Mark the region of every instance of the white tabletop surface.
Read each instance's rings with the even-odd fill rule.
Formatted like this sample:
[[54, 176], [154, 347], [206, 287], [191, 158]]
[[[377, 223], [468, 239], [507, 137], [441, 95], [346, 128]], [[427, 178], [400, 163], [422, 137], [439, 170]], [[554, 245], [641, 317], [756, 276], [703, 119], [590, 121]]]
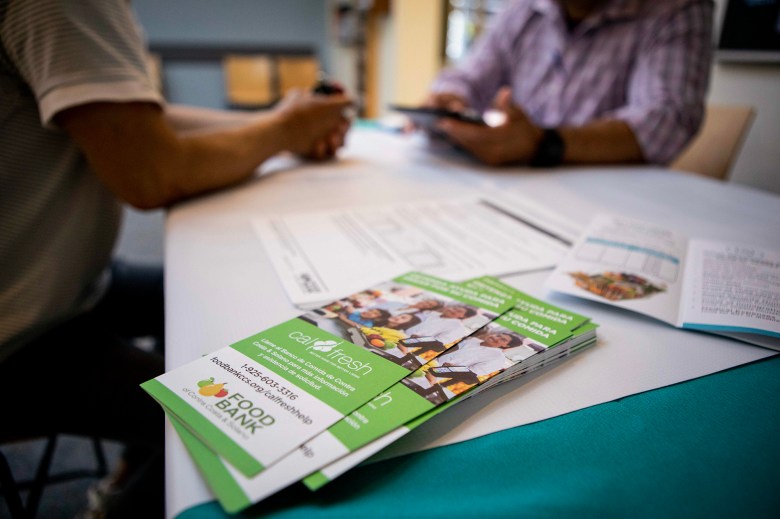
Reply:
[[[430, 149], [422, 139], [354, 128], [337, 161], [324, 164], [303, 164], [283, 159], [267, 164], [263, 175], [247, 184], [176, 206], [167, 217], [165, 251], [167, 363], [168, 370], [302, 313], [290, 303], [252, 227], [252, 218], [275, 214], [510, 190], [556, 208], [565, 216], [585, 222], [598, 211], [609, 211], [658, 223], [695, 237], [734, 241], [780, 249], [780, 197], [767, 192], [652, 167], [579, 168], [538, 171], [519, 169], [491, 169], [479, 166], [457, 153]], [[711, 335], [681, 331], [660, 322], [613, 307], [546, 292], [541, 286], [549, 271], [503, 278], [509, 283], [533, 295], [590, 316], [600, 324], [598, 345], [560, 366], [527, 380], [511, 382], [461, 404], [391, 446], [386, 456], [472, 438], [487, 433], [552, 417], [640, 392], [695, 378], [772, 355], [771, 351]], [[173, 516], [190, 507], [213, 498], [172, 428], [167, 424], [167, 515]]]

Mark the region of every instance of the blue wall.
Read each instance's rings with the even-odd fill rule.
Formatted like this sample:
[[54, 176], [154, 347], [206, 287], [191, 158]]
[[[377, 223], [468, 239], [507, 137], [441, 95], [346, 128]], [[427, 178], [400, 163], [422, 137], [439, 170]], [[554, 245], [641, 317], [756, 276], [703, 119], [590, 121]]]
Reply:
[[[309, 46], [315, 50], [324, 69], [329, 69], [328, 43], [328, 2], [320, 0], [134, 0], [132, 4], [150, 44], [187, 45], [226, 45]], [[218, 108], [225, 106], [222, 72], [218, 63], [166, 63], [164, 79], [167, 97], [171, 102]]]

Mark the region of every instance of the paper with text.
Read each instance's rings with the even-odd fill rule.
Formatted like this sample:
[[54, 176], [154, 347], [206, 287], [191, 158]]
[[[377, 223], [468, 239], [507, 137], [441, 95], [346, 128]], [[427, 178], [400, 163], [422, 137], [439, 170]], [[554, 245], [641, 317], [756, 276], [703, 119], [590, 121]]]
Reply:
[[773, 349], [780, 349], [780, 250], [756, 245], [721, 242], [688, 238], [677, 232], [649, 223], [614, 215], [597, 215], [567, 256], [549, 277], [546, 285], [554, 290], [616, 306], [654, 317], [677, 327], [712, 332]]
[[436, 200], [325, 211], [289, 214], [254, 220], [254, 227], [292, 303], [304, 308], [310, 308], [382, 280], [413, 270], [457, 281], [488, 275], [499, 275], [554, 267], [576, 236], [576, 225], [567, 222], [549, 209], [519, 198], [489, 199], [481, 196], [453, 200]]

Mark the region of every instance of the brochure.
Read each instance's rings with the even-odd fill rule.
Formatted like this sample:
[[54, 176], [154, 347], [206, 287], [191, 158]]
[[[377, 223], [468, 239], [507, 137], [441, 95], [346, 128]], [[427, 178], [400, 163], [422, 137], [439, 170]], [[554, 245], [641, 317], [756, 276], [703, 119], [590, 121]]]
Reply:
[[[473, 384], [458, 371], [447, 373], [448, 366], [464, 356], [473, 357], [473, 346], [468, 345], [460, 353], [456, 350], [444, 354], [431, 364], [441, 365], [443, 368], [431, 367], [424, 375], [431, 385], [425, 384], [419, 376], [408, 377], [400, 382], [435, 404], [453, 404], [471, 397], [487, 389], [563, 360], [575, 352], [596, 344], [596, 325], [587, 321], [571, 332], [561, 333], [565, 328], [557, 328], [550, 322], [541, 317], [530, 319], [528, 314], [515, 310], [506, 313], [471, 338], [476, 338], [482, 332], [489, 342], [494, 335], [518, 335], [518, 328], [528, 335], [519, 346], [506, 348], [504, 352], [507, 358], [506, 367], [483, 377]], [[378, 451], [380, 447], [387, 446], [384, 442], [374, 443], [372, 447], [358, 455], [352, 456], [364, 446], [367, 442], [357, 442], [357, 447], [351, 449], [351, 454], [327, 465], [303, 480], [310, 489], [315, 490]], [[400, 432], [388, 427], [392, 439]], [[560, 340], [556, 343], [550, 338], [556, 331]], [[329, 429], [328, 433], [338, 432], [336, 427], [344, 421]], [[334, 434], [337, 439], [344, 443], [344, 435]], [[308, 442], [310, 446], [327, 432]], [[529, 330], [529, 324], [537, 328], [536, 332]], [[438, 414], [431, 413], [426, 420]], [[395, 426], [389, 420], [386, 426]], [[382, 438], [372, 438], [372, 443]], [[482, 365], [483, 360], [473, 366]], [[537, 341], [527, 339], [533, 336]], [[429, 375], [435, 372], [435, 379]], [[554, 344], [545, 345], [545, 341]]]
[[[253, 476], [349, 414], [450, 346], [485, 325], [510, 307], [512, 302], [484, 292], [424, 274], [413, 272], [362, 291], [247, 338], [144, 383], [142, 387], [210, 449], [222, 456], [245, 476]], [[409, 351], [401, 341], [413, 335], [427, 336], [430, 340], [425, 352]]]
[[498, 384], [491, 384], [492, 382], [501, 383], [521, 377], [544, 368], [550, 368], [560, 363], [573, 355], [582, 351], [596, 343], [596, 339], [591, 339], [571, 348], [560, 351], [555, 356], [549, 356], [541, 361], [530, 363], [520, 370], [512, 372], [512, 376], [503, 378], [495, 377], [488, 383], [481, 385], [458, 398], [437, 407], [382, 437], [354, 451], [305, 478], [302, 482], [311, 490], [317, 490], [346, 472], [356, 466], [447, 409], [476, 395], [484, 390]]
[[569, 254], [548, 278], [547, 286], [553, 290], [597, 301], [654, 317], [676, 327], [714, 333], [780, 351], [780, 245], [775, 248], [689, 238], [677, 232], [649, 223], [614, 215], [601, 214], [594, 219]]
[[482, 275], [497, 275], [551, 268], [562, 258], [581, 230], [548, 207], [522, 197], [502, 198], [494, 195], [441, 200], [406, 201], [394, 204], [372, 204], [367, 207], [277, 215], [253, 221], [254, 227], [291, 301], [303, 309], [319, 306], [340, 296], [408, 271], [420, 271], [458, 282]]
[[[520, 293], [496, 280], [485, 278], [466, 285], [503, 296], [513, 294], [516, 299], [516, 307], [442, 355], [363, 406], [262, 473], [252, 478], [244, 477], [214, 455], [202, 452], [202, 445], [195, 445], [190, 451], [225, 509], [232, 512], [258, 501], [351, 452], [371, 453], [362, 446], [386, 436], [405, 423], [468, 392], [472, 388], [499, 374], [518, 371], [510, 368], [523, 366], [523, 375], [563, 358], [573, 349], [595, 342], [595, 326], [588, 326], [587, 318], [557, 308]], [[321, 474], [315, 474], [307, 482], [328, 480]], [[184, 440], [188, 448], [197, 440], [188, 435]], [[220, 470], [206, 469], [216, 463], [224, 465]], [[322, 474], [332, 474], [333, 470], [325, 470]], [[344, 461], [337, 461], [338, 466], [344, 466]], [[571, 327], [581, 331], [573, 333]]]

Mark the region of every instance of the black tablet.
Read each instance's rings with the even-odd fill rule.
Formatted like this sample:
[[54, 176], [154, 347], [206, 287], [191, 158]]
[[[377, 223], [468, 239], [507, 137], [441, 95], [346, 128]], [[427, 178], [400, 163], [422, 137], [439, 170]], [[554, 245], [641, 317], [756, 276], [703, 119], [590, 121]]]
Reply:
[[470, 111], [452, 111], [440, 108], [424, 107], [412, 107], [392, 104], [388, 106], [390, 109], [406, 115], [419, 127], [425, 129], [432, 129], [435, 125], [436, 120], [440, 118], [450, 118], [473, 124], [482, 125], [486, 125], [484, 119], [477, 113]]

